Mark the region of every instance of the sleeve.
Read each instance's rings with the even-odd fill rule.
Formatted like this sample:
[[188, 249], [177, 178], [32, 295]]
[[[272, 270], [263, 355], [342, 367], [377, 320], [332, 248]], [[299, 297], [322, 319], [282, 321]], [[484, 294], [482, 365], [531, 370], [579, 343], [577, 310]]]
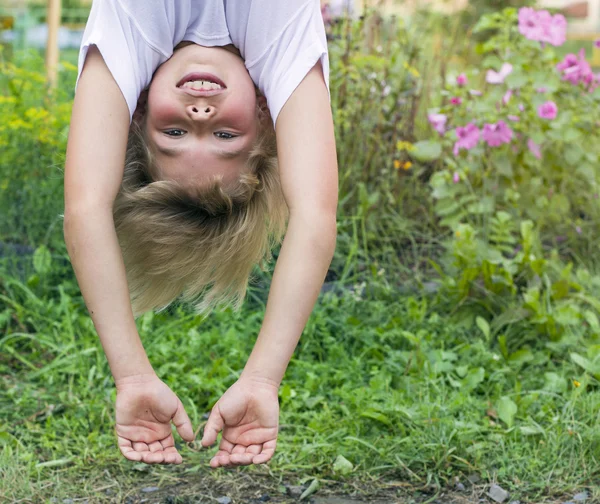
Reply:
[[154, 71], [165, 58], [161, 53], [145, 40], [134, 22], [122, 8], [117, 0], [94, 0], [84, 33], [80, 50], [78, 64], [78, 82], [89, 47], [95, 45], [101, 53], [106, 64], [122, 93], [127, 103], [131, 118], [136, 108], [140, 93], [149, 85]]
[[319, 0], [291, 0], [283, 2], [279, 0], [253, 0], [244, 42], [244, 55], [247, 68], [252, 78], [266, 98], [274, 124], [283, 106], [306, 75], [317, 62], [321, 60], [326, 86], [329, 91], [329, 62], [326, 35]]

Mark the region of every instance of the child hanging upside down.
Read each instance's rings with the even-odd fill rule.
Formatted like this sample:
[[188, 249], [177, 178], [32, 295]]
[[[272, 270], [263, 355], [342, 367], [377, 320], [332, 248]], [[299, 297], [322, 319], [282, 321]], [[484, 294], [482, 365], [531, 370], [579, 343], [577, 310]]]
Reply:
[[241, 304], [252, 268], [270, 258], [271, 247], [285, 235], [272, 280], [265, 317], [254, 348], [239, 378], [213, 406], [201, 443], [210, 447], [222, 430], [219, 450], [210, 462], [212, 467], [266, 463], [275, 453], [279, 418], [278, 387], [318, 295], [336, 245], [337, 163], [328, 89], [328, 56], [319, 0], [143, 0], [95, 0], [85, 31], [79, 59], [79, 74], [68, 144], [65, 177], [65, 240], [80, 287], [106, 354], [116, 385], [116, 431], [120, 450], [127, 459], [149, 463], [182, 463], [170, 429], [173, 421], [181, 438], [191, 442], [195, 435], [181, 401], [154, 372], [141, 343], [133, 317], [152, 309], [163, 309], [179, 298], [194, 302], [198, 311], [206, 312], [217, 306]]

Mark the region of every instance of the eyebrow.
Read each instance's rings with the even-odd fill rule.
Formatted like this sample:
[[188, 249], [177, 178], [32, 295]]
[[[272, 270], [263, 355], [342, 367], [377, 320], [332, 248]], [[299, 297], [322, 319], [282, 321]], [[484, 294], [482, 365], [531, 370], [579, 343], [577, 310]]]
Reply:
[[[244, 151], [244, 149], [233, 150], [217, 149], [215, 152], [217, 156], [223, 159], [229, 160], [230, 159], [234, 159], [240, 156]], [[177, 157], [182, 151], [182, 149], [167, 148], [156, 145], [159, 152], [169, 157]]]

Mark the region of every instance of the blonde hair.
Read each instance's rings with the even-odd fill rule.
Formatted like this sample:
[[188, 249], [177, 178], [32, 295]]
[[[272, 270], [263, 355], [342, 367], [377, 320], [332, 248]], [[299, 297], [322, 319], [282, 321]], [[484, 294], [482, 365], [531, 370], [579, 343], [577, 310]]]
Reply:
[[234, 185], [225, 189], [218, 179], [204, 187], [185, 186], [173, 180], [157, 180], [158, 171], [141, 126], [134, 121], [130, 130], [123, 181], [113, 209], [115, 225], [125, 264], [133, 312], [137, 316], [151, 309], [163, 310], [180, 296], [182, 301], [193, 302], [197, 312], [205, 313], [217, 306], [231, 305], [237, 310], [242, 304], [253, 269], [257, 265], [264, 269], [271, 256], [271, 248], [281, 240], [285, 229], [287, 210], [279, 182], [275, 136], [270, 118], [260, 118], [260, 132], [248, 159], [245, 170]]

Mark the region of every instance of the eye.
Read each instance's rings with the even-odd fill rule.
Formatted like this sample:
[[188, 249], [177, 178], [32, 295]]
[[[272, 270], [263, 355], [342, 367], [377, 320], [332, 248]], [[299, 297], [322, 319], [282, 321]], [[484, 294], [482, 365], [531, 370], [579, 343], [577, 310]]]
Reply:
[[217, 138], [225, 140], [229, 140], [237, 137], [238, 135], [233, 134], [226, 132], [215, 132], [214, 134]]
[[168, 129], [170, 130], [165, 130], [164, 133], [169, 136], [176, 137], [182, 136], [186, 133], [184, 130], [178, 129]]

